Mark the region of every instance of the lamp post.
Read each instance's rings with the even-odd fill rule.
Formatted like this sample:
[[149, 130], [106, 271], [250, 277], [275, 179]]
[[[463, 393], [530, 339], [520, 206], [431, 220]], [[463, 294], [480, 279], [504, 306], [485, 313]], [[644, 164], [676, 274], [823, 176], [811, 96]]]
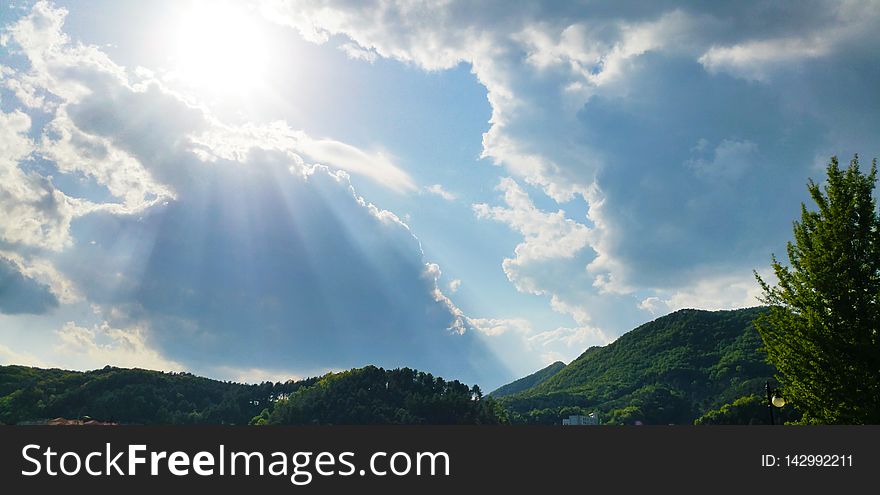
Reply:
[[768, 380], [765, 386], [767, 398], [767, 405], [770, 422], [770, 425], [775, 425], [773, 410], [775, 406], [777, 408], [782, 408], [786, 403], [784, 398], [778, 389], [771, 389], [770, 381]]

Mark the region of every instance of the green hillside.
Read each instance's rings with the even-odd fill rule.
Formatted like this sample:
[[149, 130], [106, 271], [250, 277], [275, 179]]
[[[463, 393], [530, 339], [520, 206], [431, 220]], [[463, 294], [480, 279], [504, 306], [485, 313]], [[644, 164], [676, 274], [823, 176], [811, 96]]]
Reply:
[[518, 393], [523, 392], [537, 385], [542, 383], [565, 367], [565, 363], [558, 361], [548, 366], [529, 375], [502, 386], [488, 394], [493, 397], [500, 397], [512, 395]]
[[372, 366], [326, 375], [314, 384], [300, 389], [286, 398], [277, 402], [271, 410], [267, 409], [254, 423], [259, 424], [459, 424], [497, 424], [506, 421], [506, 414], [493, 398], [483, 398], [478, 386], [470, 387], [455, 380], [450, 381], [408, 368], [389, 370]]
[[20, 366], [0, 366], [0, 424], [39, 423], [55, 418], [78, 420], [87, 417], [96, 421], [127, 424], [246, 424], [250, 423], [319, 424], [374, 424], [379, 423], [450, 424], [498, 423], [506, 420], [505, 413], [492, 398], [482, 399], [480, 389], [406, 368], [386, 371], [372, 366], [295, 382], [249, 385], [208, 379], [187, 373], [169, 373], [139, 369], [106, 368], [85, 372], [35, 368]]
[[107, 422], [145, 424], [246, 424], [269, 403], [302, 387], [314, 383], [314, 379], [297, 382], [275, 383], [266, 382], [258, 385], [247, 385], [204, 378], [187, 373], [170, 373], [138, 369], [127, 369], [110, 367], [86, 372], [34, 368], [21, 366], [0, 366], [0, 424], [14, 424], [24, 422], [37, 422], [58, 417], [73, 419], [87, 417]]
[[765, 309], [751, 308], [729, 311], [681, 310], [638, 327], [607, 346], [590, 348], [563, 369], [538, 385], [523, 392], [498, 399], [509, 409], [514, 422], [557, 424], [562, 416], [599, 410], [603, 423], [631, 424], [639, 421], [646, 424], [690, 424], [709, 410], [716, 409], [741, 397], [761, 392], [765, 381], [773, 375], [773, 369], [758, 350], [762, 343], [751, 322]]

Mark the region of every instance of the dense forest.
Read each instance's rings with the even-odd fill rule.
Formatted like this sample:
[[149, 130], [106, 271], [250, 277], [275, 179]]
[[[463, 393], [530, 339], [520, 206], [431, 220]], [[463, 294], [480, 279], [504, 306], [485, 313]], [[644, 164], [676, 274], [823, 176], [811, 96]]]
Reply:
[[[729, 413], [737, 399], [762, 393], [765, 382], [773, 376], [774, 370], [760, 350], [761, 341], [752, 321], [766, 310], [761, 307], [730, 311], [680, 310], [634, 329], [607, 346], [590, 348], [570, 364], [531, 388], [498, 400], [509, 410], [511, 421], [517, 423], [556, 424], [562, 416], [598, 411], [604, 424], [690, 424], [699, 418], [726, 405]], [[707, 418], [702, 423], [737, 423], [764, 422], [766, 410], [756, 419], [717, 413], [713, 422]], [[735, 410], [741, 410], [742, 400]]]
[[550, 365], [527, 376], [500, 387], [489, 394], [491, 396], [496, 398], [511, 395], [525, 391], [534, 387], [542, 383], [565, 367], [565, 362], [557, 361]]
[[390, 423], [423, 424], [455, 424], [498, 423], [505, 420], [503, 412], [495, 401], [483, 398], [480, 389], [405, 368], [387, 371], [373, 366], [299, 381], [250, 385], [213, 380], [186, 373], [169, 373], [137, 369], [106, 368], [85, 372], [0, 365], [0, 424], [38, 423], [58, 417], [72, 419], [90, 418], [98, 421], [125, 424], [363, 424]]
[[259, 424], [495, 424], [506, 422], [506, 415], [497, 402], [491, 398], [484, 398], [478, 386], [469, 387], [457, 381], [450, 381], [408, 368], [386, 370], [372, 366], [326, 375], [313, 385], [301, 389], [274, 404], [271, 410], [267, 408], [254, 423]]
[[209, 379], [186, 373], [170, 373], [137, 369], [124, 369], [111, 367], [85, 372], [33, 368], [20, 366], [0, 366], [0, 423], [7, 424], [34, 422], [59, 417], [74, 419], [89, 417], [99, 421], [138, 424], [246, 424], [267, 405], [315, 381], [311, 379], [297, 382], [275, 383], [266, 382], [256, 385], [246, 385]]
[[[693, 422], [698, 425], [753, 425], [770, 424], [767, 399], [763, 394], [754, 394], [741, 397], [730, 403], [724, 405], [717, 409], [708, 411]], [[782, 408], [774, 409], [775, 423], [791, 423], [799, 421], [802, 414], [790, 404]]]

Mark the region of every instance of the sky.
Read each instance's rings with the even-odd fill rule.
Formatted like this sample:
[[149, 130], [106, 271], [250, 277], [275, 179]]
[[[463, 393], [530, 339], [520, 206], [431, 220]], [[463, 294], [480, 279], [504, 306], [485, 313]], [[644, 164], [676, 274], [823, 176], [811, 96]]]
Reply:
[[0, 3], [0, 363], [82, 369], [108, 365], [186, 371], [215, 378], [253, 382], [306, 377], [368, 364], [411, 367], [492, 389], [558, 360], [569, 362], [591, 346], [608, 344], [630, 329], [680, 308], [727, 309], [756, 306], [760, 292], [752, 271], [768, 276], [771, 253], [782, 258], [810, 178], [821, 181], [831, 155], [847, 162], [858, 152], [865, 167], [880, 151], [880, 31], [880, 3], [871, 1], [605, 2], [408, 0], [82, 1], [6, 1]]

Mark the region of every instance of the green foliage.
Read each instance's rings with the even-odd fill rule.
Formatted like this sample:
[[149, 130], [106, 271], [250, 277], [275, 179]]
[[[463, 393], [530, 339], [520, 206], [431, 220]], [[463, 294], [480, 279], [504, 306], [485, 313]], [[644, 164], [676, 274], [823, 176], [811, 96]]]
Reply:
[[522, 392], [542, 383], [565, 367], [565, 363], [558, 361], [532, 374], [500, 387], [488, 394], [493, 397], [502, 397]]
[[607, 346], [587, 349], [579, 358], [541, 383], [523, 392], [498, 399], [509, 409], [512, 422], [544, 424], [559, 424], [567, 408], [576, 408], [584, 413], [598, 410], [603, 423], [632, 424], [638, 421], [647, 424], [690, 424], [706, 410], [717, 408], [741, 396], [763, 390], [764, 382], [775, 372], [759, 351], [761, 341], [751, 322], [766, 309], [751, 308], [734, 311], [719, 311], [681, 310], [634, 329]]
[[24, 422], [36, 422], [57, 417], [76, 419], [88, 416], [98, 421], [141, 424], [247, 424], [251, 418], [280, 397], [289, 394], [313, 381], [274, 383], [266, 382], [256, 385], [245, 385], [202, 378], [188, 373], [168, 373], [138, 369], [124, 369], [108, 367], [98, 370], [83, 372], [33, 368], [20, 366], [0, 366], [0, 424], [14, 424]]
[[[717, 409], [709, 411], [693, 422], [698, 425], [765, 425], [770, 424], [769, 419], [768, 406], [766, 396], [753, 394], [741, 397], [730, 403], [724, 405]], [[782, 408], [774, 408], [775, 424], [799, 422], [801, 415], [792, 405], [788, 404]]]
[[686, 398], [682, 390], [656, 384], [651, 384], [643, 387], [622, 399], [609, 402], [605, 407], [609, 408], [604, 424], [620, 425], [637, 424], [674, 424], [682, 422], [684, 418], [690, 418], [693, 413], [693, 407]]
[[99, 421], [134, 424], [355, 424], [397, 423], [404, 424], [495, 424], [507, 421], [506, 411], [492, 398], [483, 398], [480, 389], [406, 368], [387, 371], [373, 366], [295, 382], [248, 385], [213, 380], [186, 373], [169, 373], [136, 369], [105, 368], [100, 370], [81, 372], [0, 365], [0, 424], [38, 422], [58, 417], [77, 419], [87, 416]]
[[761, 396], [752, 394], [738, 398], [733, 403], [725, 404], [718, 409], [709, 411], [694, 421], [694, 424], [701, 425], [711, 424], [714, 425], [738, 425], [769, 424], [766, 399]]
[[872, 193], [876, 180], [876, 159], [867, 175], [859, 171], [857, 155], [846, 170], [841, 170], [835, 157], [827, 167], [827, 183], [824, 189], [810, 180], [809, 192], [818, 209], [812, 212], [802, 204], [800, 221], [794, 223], [794, 241], [786, 245], [790, 267], [784, 266], [773, 257], [771, 265], [779, 282], [773, 288], [756, 275], [764, 291], [764, 301], [772, 309], [756, 323], [770, 362], [776, 365], [787, 401], [804, 412], [803, 423], [849, 424], [880, 423], [880, 263], [880, 220]]
[[259, 415], [252, 418], [249, 424], [251, 425], [260, 426], [269, 424], [270, 414], [271, 414], [269, 408], [264, 408]]
[[449, 381], [407, 368], [388, 370], [371, 366], [344, 372], [327, 374], [310, 387], [304, 387], [275, 405], [265, 422], [272, 424], [495, 424], [506, 422], [506, 413], [493, 398], [483, 398], [479, 386], [469, 387], [457, 381]]

